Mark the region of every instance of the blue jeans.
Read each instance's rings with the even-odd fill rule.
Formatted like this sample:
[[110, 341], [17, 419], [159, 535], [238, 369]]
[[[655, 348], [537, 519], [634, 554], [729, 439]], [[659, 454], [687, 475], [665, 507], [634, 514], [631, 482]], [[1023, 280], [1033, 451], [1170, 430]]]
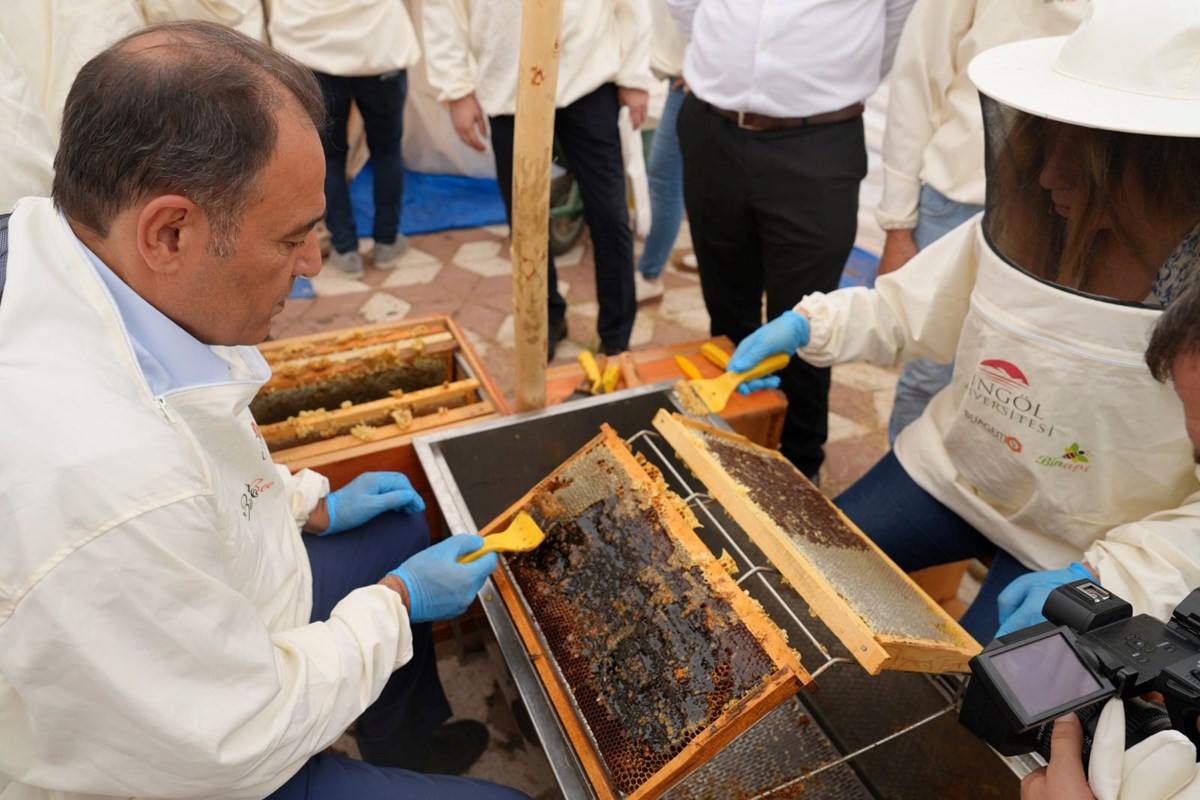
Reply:
[[314, 73], [320, 85], [329, 119], [320, 135], [326, 159], [325, 193], [326, 197], [326, 224], [331, 234], [332, 245], [339, 254], [357, 250], [358, 242], [346, 177], [347, 125], [352, 100], [357, 106], [362, 116], [372, 166], [375, 213], [372, 236], [377, 244], [393, 244], [399, 231], [404, 179], [401, 146], [404, 107], [407, 91], [407, 74], [402, 70], [383, 75], [358, 77], [338, 77], [319, 72]]
[[651, 229], [645, 241], [645, 246], [637, 268], [646, 279], [657, 279], [662, 273], [669, 258], [680, 228], [684, 209], [683, 190], [683, 166], [676, 127], [679, 110], [687, 92], [681, 86], [669, 90], [658, 126], [653, 137], [647, 171], [651, 203]]
[[[403, 561], [429, 545], [429, 532], [423, 516], [394, 513], [383, 514], [355, 529], [327, 537], [303, 536], [313, 574], [313, 622], [327, 620], [334, 606], [353, 589], [374, 584]], [[387, 798], [421, 800], [434, 797], [449, 800], [527, 800], [525, 794], [484, 781], [457, 777], [424, 775], [406, 770], [380, 767], [340, 756], [318, 754], [310, 758], [297, 774], [270, 796], [270, 800], [358, 800], [362, 798]], [[419, 747], [451, 714], [438, 677], [430, 623], [413, 625], [413, 659], [391, 675], [379, 698], [358, 717], [355, 734], [374, 738], [395, 737], [397, 731], [407, 731], [411, 747]]]
[[[921, 415], [933, 396], [951, 382], [953, 363], [941, 364], [925, 358], [907, 363], [898, 381], [893, 408], [889, 424], [889, 440], [893, 443], [901, 430]], [[918, 223], [913, 232], [914, 241], [919, 250], [924, 249], [983, 210], [981, 205], [959, 203], [946, 197], [928, 185], [923, 185], [921, 190]]]
[[891, 451], [865, 475], [836, 499], [837, 506], [902, 569], [907, 572], [968, 559], [993, 557], [990, 568], [978, 594], [961, 621], [962, 626], [981, 644], [990, 643], [999, 627], [998, 595], [1014, 579], [1030, 571], [913, 481]]

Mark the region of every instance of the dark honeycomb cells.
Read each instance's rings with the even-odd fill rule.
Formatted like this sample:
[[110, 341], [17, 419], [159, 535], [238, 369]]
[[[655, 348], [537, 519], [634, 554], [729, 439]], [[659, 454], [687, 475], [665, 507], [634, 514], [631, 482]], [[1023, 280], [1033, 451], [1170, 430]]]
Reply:
[[[599, 483], [614, 483], [584, 492], [595, 499], [580, 511], [568, 512], [552, 497], [535, 498], [530, 511], [547, 534], [544, 543], [532, 552], [507, 559], [511, 571], [569, 687], [617, 790], [628, 794], [643, 784], [731, 706], [754, 693], [775, 671], [774, 664], [728, 602], [717, 594], [681, 544], [672, 538], [652, 505], [637, 502], [625, 474], [598, 451], [591, 454]], [[552, 487], [569, 495], [579, 488], [564, 479]]]
[[847, 523], [828, 499], [787, 461], [751, 445], [704, 433], [700, 438], [728, 475], [745, 490], [750, 501], [788, 535], [795, 548], [814, 567], [845, 602], [876, 634], [960, 644], [964, 635], [948, 629], [941, 617], [935, 615], [926, 599], [906, 581], [898, 569], [869, 546], [863, 536]]

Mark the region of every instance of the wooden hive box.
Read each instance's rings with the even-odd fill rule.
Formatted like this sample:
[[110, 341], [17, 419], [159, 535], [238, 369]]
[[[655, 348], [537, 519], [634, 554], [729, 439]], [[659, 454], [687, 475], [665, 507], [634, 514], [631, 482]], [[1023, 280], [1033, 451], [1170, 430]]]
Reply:
[[717, 500], [871, 675], [886, 669], [928, 672], [967, 672], [967, 661], [981, 650], [979, 645], [779, 452], [757, 446], [745, 438], [660, 410], [653, 423]]
[[546, 539], [534, 552], [507, 556], [493, 576], [540, 678], [600, 800], [654, 800], [811, 679], [777, 627], [733, 581], [692, 530], [697, 522], [682, 500], [668, 490], [657, 470], [637, 458], [611, 428], [603, 426], [602, 432], [486, 528], [484, 535], [505, 527], [520, 509], [530, 513], [546, 533]]
[[448, 316], [440, 315], [396, 323], [389, 323], [267, 342], [259, 347], [274, 373], [250, 406], [275, 461], [296, 469], [310, 467], [328, 476], [335, 489], [367, 470], [395, 470], [404, 472], [417, 484], [424, 480], [410, 442], [423, 432], [507, 413], [506, 403], [459, 327]]
[[[683, 375], [675, 357], [682, 356], [690, 360], [705, 378], [718, 377], [724, 369], [715, 365], [701, 354], [702, 345], [712, 344], [730, 355], [734, 348], [728, 337], [720, 336], [704, 340], [628, 352], [620, 355], [621, 377], [617, 389], [631, 388], [640, 385], [680, 379]], [[734, 394], [720, 416], [735, 430], [755, 442], [767, 447], [778, 447], [781, 437], [787, 405], [783, 392], [765, 389], [748, 395]], [[554, 405], [568, 399], [583, 380], [585, 374], [577, 362], [552, 366], [546, 371], [546, 404]], [[603, 363], [604, 356], [596, 356]]]

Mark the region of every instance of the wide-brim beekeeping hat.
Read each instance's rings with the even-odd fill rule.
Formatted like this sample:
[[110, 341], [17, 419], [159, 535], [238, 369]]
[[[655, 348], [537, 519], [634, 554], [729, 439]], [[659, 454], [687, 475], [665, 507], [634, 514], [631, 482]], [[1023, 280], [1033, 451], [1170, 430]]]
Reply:
[[1134, 133], [1200, 138], [1200, 0], [1093, 0], [1091, 13], [1071, 36], [1034, 39], [1006, 44], [981, 53], [969, 64], [969, 75], [980, 92], [1007, 105], [1038, 116], [1082, 126]]

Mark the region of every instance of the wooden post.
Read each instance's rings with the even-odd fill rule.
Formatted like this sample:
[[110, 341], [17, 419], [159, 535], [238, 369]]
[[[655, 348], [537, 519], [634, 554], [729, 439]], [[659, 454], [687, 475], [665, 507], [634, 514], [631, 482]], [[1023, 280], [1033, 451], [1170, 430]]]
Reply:
[[518, 411], [544, 407], [548, 320], [547, 270], [550, 179], [563, 0], [523, 0], [516, 111], [514, 127], [512, 234], [515, 370], [515, 393]]

